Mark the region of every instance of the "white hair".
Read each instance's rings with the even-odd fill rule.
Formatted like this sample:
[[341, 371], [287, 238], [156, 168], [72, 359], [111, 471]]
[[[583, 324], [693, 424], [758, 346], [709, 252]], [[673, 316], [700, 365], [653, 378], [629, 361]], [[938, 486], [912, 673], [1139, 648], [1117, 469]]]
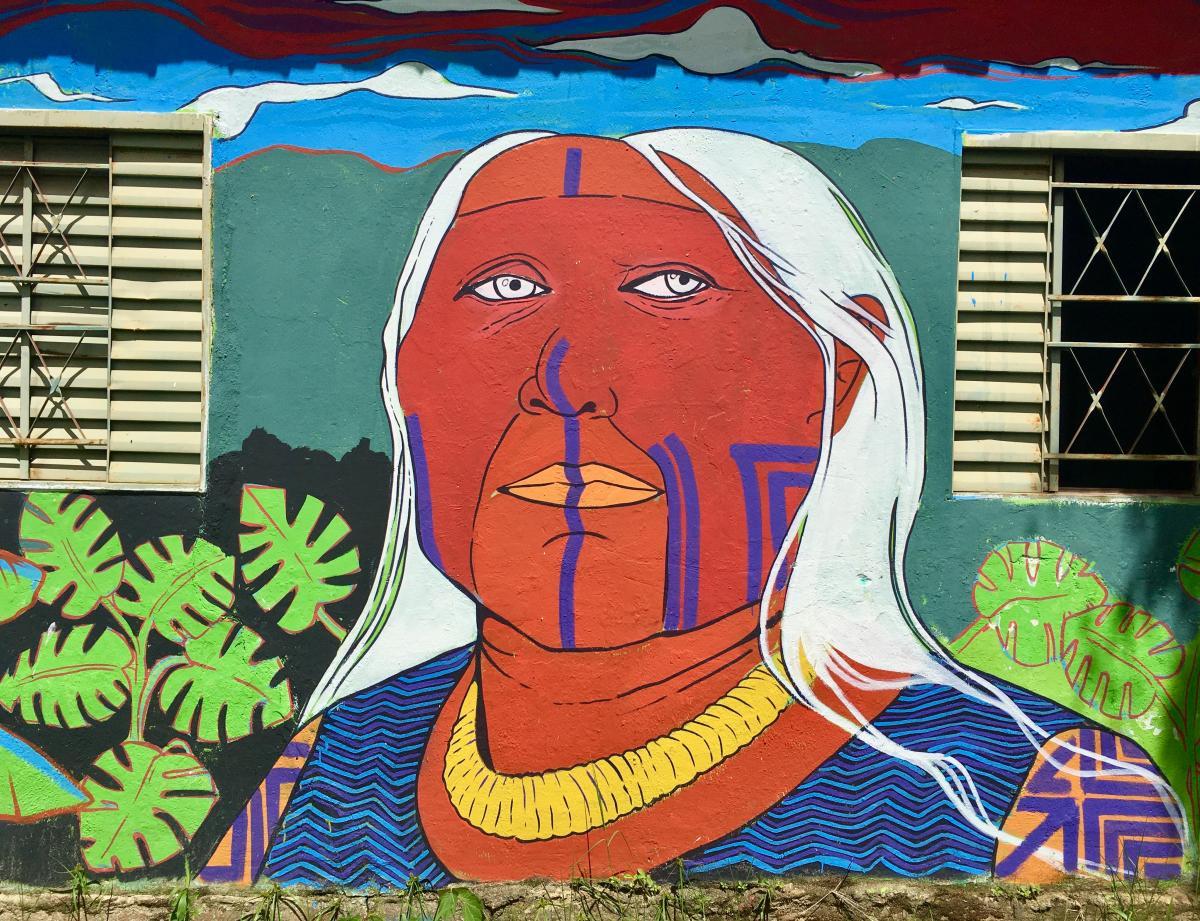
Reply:
[[[925, 478], [925, 420], [922, 375], [913, 320], [892, 272], [857, 212], [830, 179], [801, 155], [783, 146], [737, 132], [679, 127], [623, 137], [673, 186], [716, 221], [737, 258], [779, 307], [810, 332], [823, 357], [825, 384], [822, 441], [814, 477], [764, 583], [761, 640], [763, 660], [797, 699], [851, 735], [931, 775], [967, 822], [992, 838], [1018, 844], [989, 817], [968, 769], [953, 756], [903, 747], [875, 727], [853, 704], [846, 689], [877, 691], [930, 683], [947, 686], [1010, 716], [1033, 746], [1054, 759], [1041, 745], [1050, 736], [1000, 688], [950, 658], [914, 614], [906, 586], [904, 558]], [[523, 131], [498, 137], [463, 156], [442, 181], [424, 214], [398, 284], [394, 307], [384, 332], [383, 392], [394, 444], [395, 466], [385, 546], [368, 603], [306, 705], [305, 721], [347, 696], [476, 638], [476, 604], [442, 575], [424, 555], [417, 538], [412, 460], [397, 392], [397, 350], [410, 326], [439, 245], [451, 226], [467, 184], [486, 163], [511, 148], [552, 134]], [[843, 425], [834, 433], [835, 347], [839, 341], [862, 358], [868, 373]], [[752, 235], [688, 188], [663, 157], [679, 160], [706, 178], [740, 214]], [[768, 651], [766, 599], [794, 551], [781, 617], [781, 668]], [[1186, 841], [1186, 823], [1173, 792], [1152, 772], [1088, 752], [1108, 767], [1078, 775], [1135, 774], [1153, 783], [1172, 812], [1182, 840]], [[805, 674], [805, 662], [836, 698], [838, 708], [819, 700]], [[883, 323], [855, 299], [866, 295], [883, 305]], [[1042, 855], [1058, 864], [1060, 855], [1044, 849]]]

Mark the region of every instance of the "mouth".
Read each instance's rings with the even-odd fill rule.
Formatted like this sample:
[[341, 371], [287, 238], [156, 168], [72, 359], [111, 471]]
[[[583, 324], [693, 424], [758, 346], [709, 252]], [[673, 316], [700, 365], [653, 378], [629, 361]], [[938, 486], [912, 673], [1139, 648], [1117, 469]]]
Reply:
[[628, 473], [606, 465], [592, 462], [580, 465], [552, 464], [520, 480], [501, 487], [498, 491], [531, 503], [562, 507], [583, 508], [604, 508], [633, 505], [648, 501], [662, 494], [662, 490]]

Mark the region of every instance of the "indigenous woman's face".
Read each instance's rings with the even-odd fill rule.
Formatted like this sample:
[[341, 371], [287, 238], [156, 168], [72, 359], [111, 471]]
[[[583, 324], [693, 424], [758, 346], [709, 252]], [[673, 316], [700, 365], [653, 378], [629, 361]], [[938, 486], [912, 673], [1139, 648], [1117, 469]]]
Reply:
[[[776, 304], [735, 256], [716, 223], [620, 141], [556, 137], [531, 143], [498, 156], [472, 179], [452, 226], [441, 243], [410, 329], [399, 350], [398, 383], [416, 477], [419, 535], [424, 552], [445, 574], [494, 613], [547, 647], [616, 647], [660, 633], [692, 629], [757, 600], [785, 531], [810, 483], [819, 448], [824, 383], [822, 359], [812, 336]], [[700, 177], [682, 167], [682, 179], [709, 203], [732, 216], [732, 208]]]

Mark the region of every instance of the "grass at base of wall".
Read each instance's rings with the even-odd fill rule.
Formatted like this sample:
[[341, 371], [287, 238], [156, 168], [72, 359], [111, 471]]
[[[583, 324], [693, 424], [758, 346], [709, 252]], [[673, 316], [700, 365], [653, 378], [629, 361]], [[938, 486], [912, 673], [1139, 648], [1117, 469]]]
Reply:
[[693, 882], [681, 874], [666, 883], [641, 873], [606, 879], [578, 879], [568, 882], [530, 881], [521, 883], [460, 885], [435, 892], [413, 880], [406, 888], [382, 891], [312, 890], [269, 885], [257, 887], [198, 887], [191, 879], [174, 884], [102, 885], [82, 879], [63, 891], [0, 886], [0, 919], [18, 921], [727, 921], [910, 921], [985, 921], [991, 919], [1070, 921], [1200, 921], [1200, 897], [1183, 884], [1079, 878], [1044, 887], [987, 880], [951, 882], [856, 876], [751, 877]]

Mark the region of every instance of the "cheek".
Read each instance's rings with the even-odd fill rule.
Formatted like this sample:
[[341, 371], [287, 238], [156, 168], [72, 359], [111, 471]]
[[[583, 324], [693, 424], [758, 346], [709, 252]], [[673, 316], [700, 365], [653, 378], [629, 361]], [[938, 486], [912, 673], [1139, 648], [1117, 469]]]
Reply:
[[803, 328], [774, 309], [770, 319], [752, 326], [727, 324], [685, 343], [676, 338], [670, 350], [659, 349], [653, 360], [643, 351], [641, 387], [626, 387], [618, 420], [624, 432], [645, 448], [662, 471], [668, 494], [667, 566], [670, 580], [665, 621], [684, 629], [760, 598], [771, 563], [810, 484], [818, 455], [824, 392], [823, 365], [818, 348]]
[[492, 452], [516, 413], [518, 387], [531, 370], [519, 367], [512, 353], [470, 347], [469, 339], [442, 326], [431, 339], [415, 322], [398, 355], [398, 396], [404, 412], [417, 495], [418, 532], [425, 554], [446, 574], [462, 585], [471, 588], [469, 560], [471, 534], [482, 482]]

